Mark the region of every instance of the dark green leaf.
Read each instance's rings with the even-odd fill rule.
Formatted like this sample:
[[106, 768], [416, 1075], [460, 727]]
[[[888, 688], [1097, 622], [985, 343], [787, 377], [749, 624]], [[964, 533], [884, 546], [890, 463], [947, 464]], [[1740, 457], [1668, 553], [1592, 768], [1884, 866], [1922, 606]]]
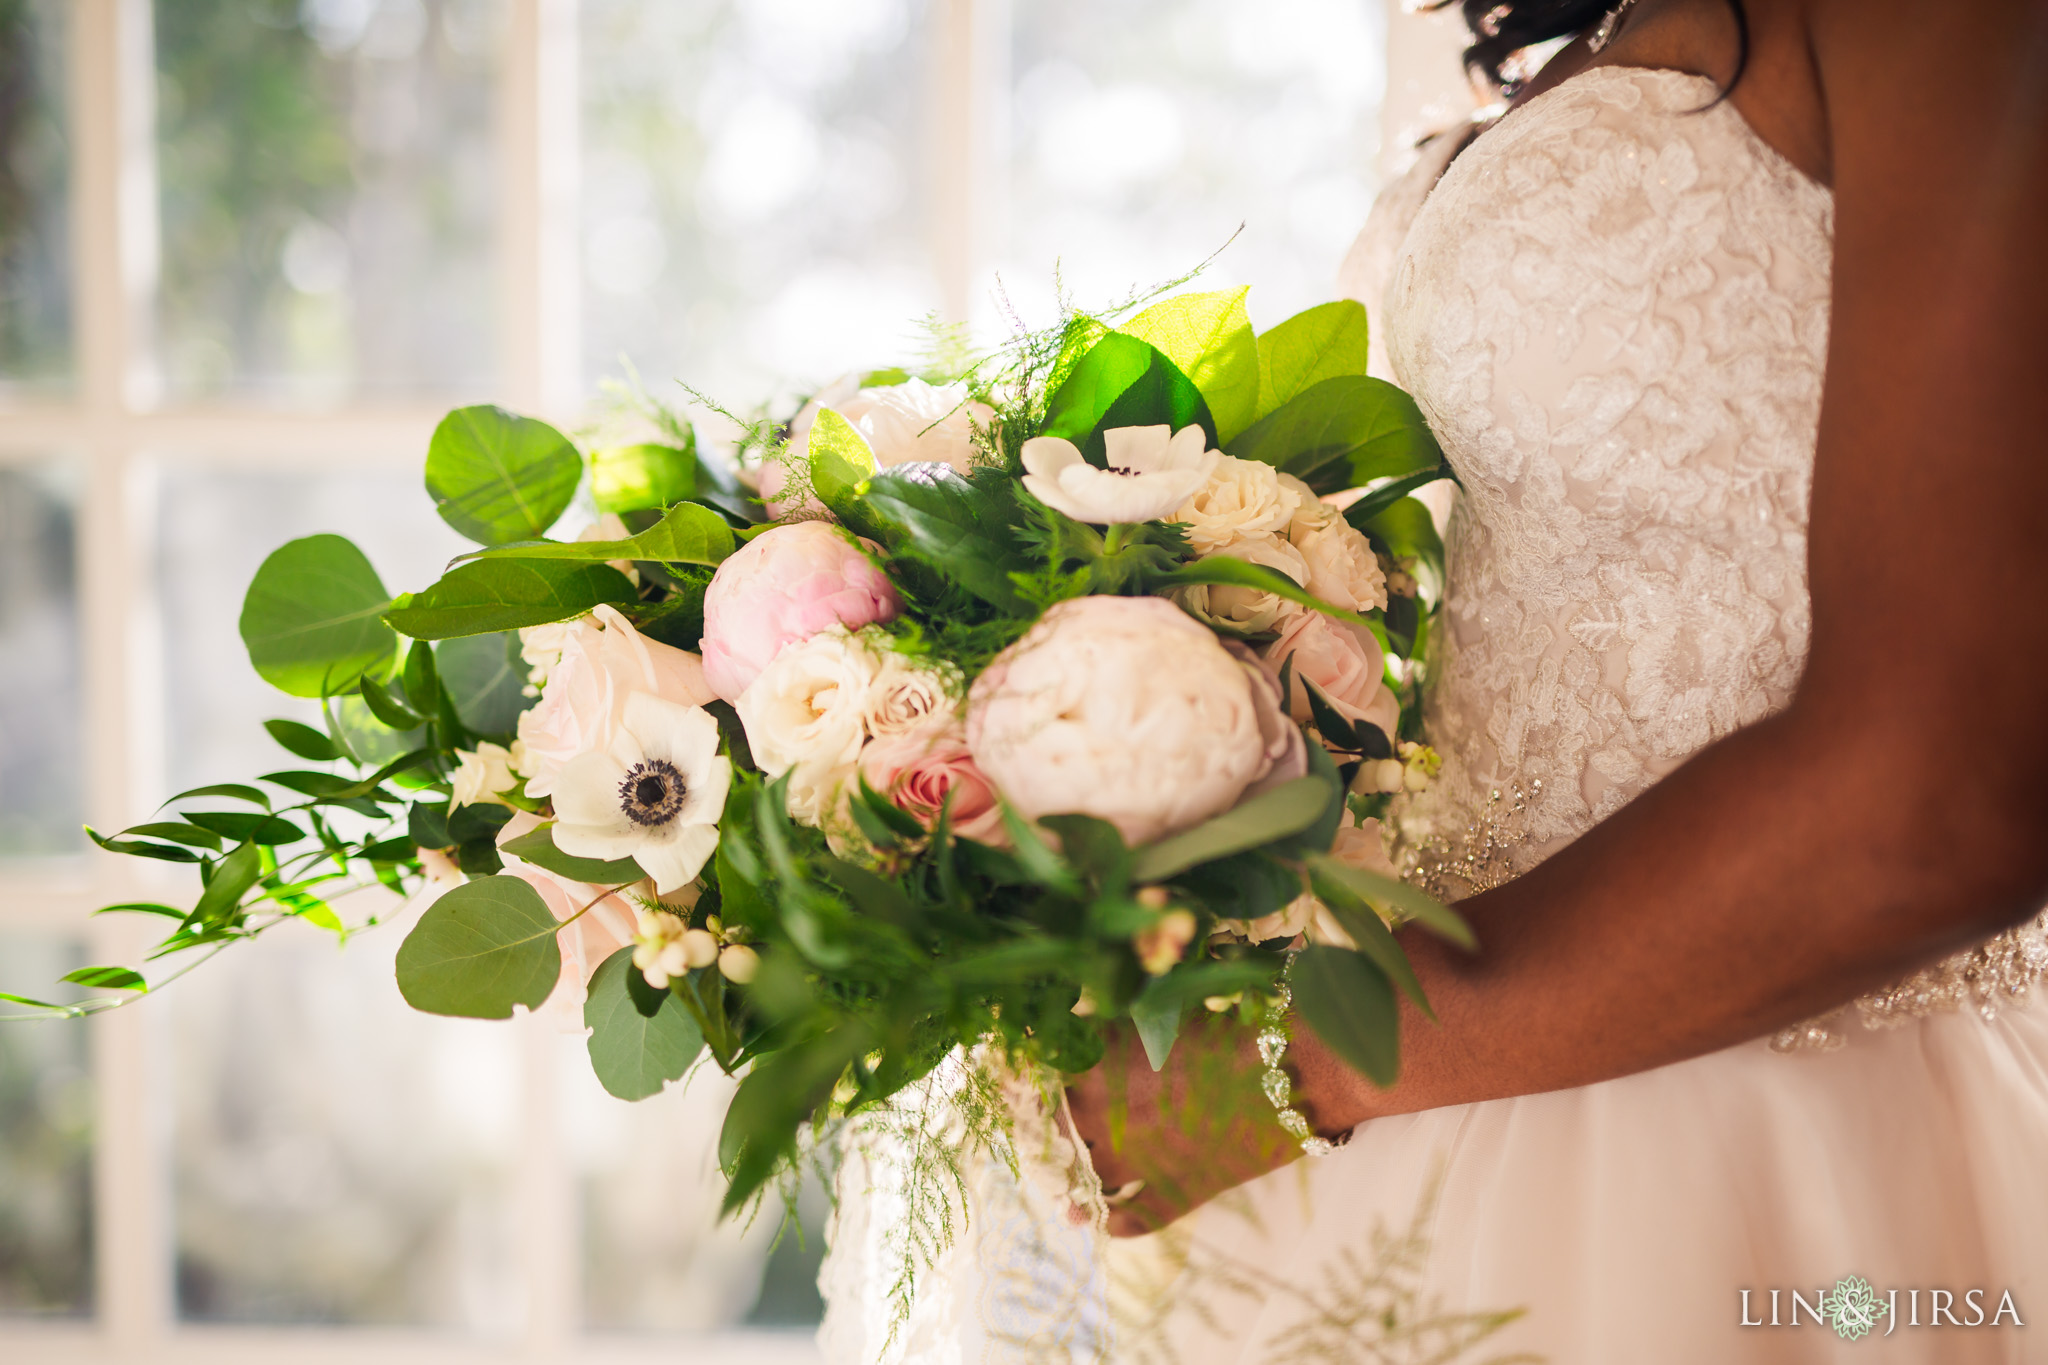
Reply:
[[1287, 319], [1257, 338], [1260, 384], [1257, 417], [1266, 416], [1313, 385], [1326, 379], [1367, 374], [1369, 324], [1364, 307], [1351, 299], [1321, 304]]
[[680, 1079], [704, 1047], [702, 1030], [686, 1008], [668, 992], [662, 992], [658, 1008], [650, 1017], [636, 1006], [630, 983], [642, 975], [632, 962], [633, 948], [625, 947], [606, 958], [591, 979], [584, 1008], [584, 1023], [592, 1030], [587, 1046], [594, 1072], [607, 1093], [634, 1102], [658, 1093], [668, 1081]]
[[486, 878], [495, 876], [503, 870], [502, 857], [492, 838], [485, 837], [459, 842], [454, 855], [458, 867], [468, 876], [474, 878]]
[[126, 990], [143, 993], [149, 990], [145, 978], [130, 969], [113, 966], [92, 966], [73, 971], [60, 978], [64, 982], [73, 983], [93, 988]]
[[1402, 918], [1415, 921], [1439, 936], [1468, 950], [1476, 950], [1477, 942], [1468, 924], [1453, 910], [1405, 882], [1347, 864], [1327, 855], [1309, 859], [1313, 875], [1332, 879], [1366, 903], [1389, 908]]
[[1004, 531], [1005, 521], [990, 494], [942, 465], [918, 464], [885, 469], [871, 479], [863, 502], [874, 516], [901, 537], [903, 550], [930, 564], [977, 597], [1012, 615], [1030, 615], [1032, 610], [1018, 595], [1009, 573], [1030, 567]]
[[419, 748], [424, 743], [425, 731], [423, 727], [396, 731], [377, 718], [359, 693], [333, 699], [329, 704], [329, 718], [334, 734], [347, 748], [351, 757], [360, 764], [381, 765], [401, 755]]
[[403, 670], [403, 681], [410, 708], [423, 719], [437, 718], [441, 708], [441, 689], [432, 646], [424, 640], [414, 640], [406, 654]]
[[86, 826], [85, 831], [95, 844], [103, 850], [123, 855], [147, 857], [174, 863], [195, 863], [200, 861], [201, 856], [190, 849], [176, 845], [109, 838]]
[[732, 553], [738, 543], [730, 527], [721, 515], [695, 502], [682, 502], [669, 509], [658, 524], [625, 540], [564, 542], [522, 541], [472, 553], [462, 558], [470, 562], [539, 560], [590, 563], [624, 560], [715, 566]]
[[1298, 953], [1290, 978], [1295, 1008], [1330, 1049], [1382, 1088], [1393, 1086], [1399, 1071], [1399, 1017], [1393, 990], [1385, 974], [1370, 960], [1356, 952], [1312, 945]]
[[417, 846], [424, 848], [446, 849], [456, 842], [448, 827], [449, 806], [445, 803], [416, 802], [410, 807], [407, 814], [408, 833]]
[[245, 801], [269, 809], [271, 804], [269, 796], [258, 788], [241, 784], [214, 784], [180, 792], [161, 803], [159, 809], [190, 798], [215, 797]]
[[1433, 1010], [1406, 954], [1378, 914], [1342, 884], [1325, 874], [1318, 873], [1312, 880], [1314, 890], [1337, 918], [1362, 953], [1369, 958], [1431, 1019], [1435, 1018]]
[[476, 560], [458, 566], [421, 593], [402, 595], [384, 616], [391, 626], [415, 639], [438, 639], [499, 632], [571, 619], [604, 602], [629, 603], [638, 596], [630, 580], [608, 565], [537, 559]]
[[855, 805], [865, 805], [876, 819], [895, 835], [904, 839], [920, 839], [928, 832], [917, 819], [893, 804], [887, 797], [875, 791], [867, 782], [864, 773], [858, 776], [859, 800]]
[[431, 440], [425, 470], [426, 487], [444, 521], [468, 539], [487, 546], [540, 537], [567, 509], [581, 476], [583, 462], [568, 439], [546, 423], [511, 413], [494, 405], [477, 405], [453, 410], [438, 425]]
[[1069, 814], [1042, 817], [1038, 823], [1058, 836], [1061, 850], [1067, 861], [1105, 888], [1119, 887], [1127, 881], [1131, 858], [1119, 831], [1110, 823], [1087, 815]]
[[510, 821], [513, 812], [506, 807], [492, 803], [473, 803], [451, 810], [447, 824], [454, 840], [457, 844], [479, 839], [492, 839], [503, 826]]
[[417, 847], [410, 837], [394, 837], [362, 846], [355, 855], [368, 861], [399, 862], [409, 861], [417, 855]]
[[400, 732], [416, 729], [423, 724], [425, 718], [413, 710], [401, 699], [396, 691], [370, 677], [366, 676], [359, 680], [358, 691], [362, 700], [376, 719], [390, 729]]
[[664, 508], [696, 494], [698, 464], [693, 430], [687, 447], [649, 443], [611, 447], [593, 451], [589, 458], [592, 495], [600, 513], [625, 513], [639, 510]]
[[1197, 386], [1153, 345], [1118, 331], [1103, 336], [1075, 365], [1050, 399], [1043, 435], [1064, 438], [1074, 443], [1091, 463], [1103, 464], [1105, 447], [1102, 434], [1106, 429], [1164, 424], [1177, 431], [1189, 425], [1201, 425], [1214, 446], [1217, 426]]
[[316, 535], [289, 542], [272, 553], [259, 568], [245, 597], [238, 627], [254, 669], [269, 683], [292, 696], [317, 697], [350, 691], [363, 673], [381, 668], [391, 659], [397, 640], [381, 617], [392, 599], [358, 547], [338, 535]]
[[552, 833], [554, 826], [550, 822], [509, 841], [502, 846], [502, 851], [562, 876], [597, 886], [623, 885], [643, 879], [646, 875], [637, 862], [631, 858], [604, 860], [577, 857], [563, 853], [554, 844]]
[[896, 884], [865, 869], [834, 857], [822, 856], [817, 859], [818, 866], [831, 880], [843, 888], [860, 911], [886, 923], [906, 928], [916, 925], [918, 917], [908, 898]]
[[330, 761], [342, 757], [341, 751], [329, 736], [300, 722], [284, 719], [271, 719], [263, 722], [264, 728], [277, 743], [295, 756], [314, 761]]
[[1244, 801], [1230, 811], [1207, 822], [1138, 850], [1131, 875], [1140, 883], [1160, 882], [1210, 860], [1255, 849], [1302, 832], [1323, 817], [1331, 800], [1329, 783], [1321, 777], [1304, 776]]
[[536, 890], [522, 880], [508, 876], [488, 876], [448, 890], [425, 911], [398, 951], [396, 973], [402, 995], [416, 1008], [430, 1013], [477, 1018], [508, 1018], [517, 1004], [536, 1010], [548, 997], [560, 974], [561, 958], [555, 935], [560, 926]]
[[241, 812], [181, 812], [191, 823], [235, 841], [269, 845], [287, 844], [305, 838], [305, 831], [291, 822], [280, 817]]
[[111, 913], [143, 913], [180, 920], [186, 917], [187, 912], [178, 908], [160, 903], [138, 902], [129, 902], [108, 905], [90, 912], [95, 915]]
[[[1433, 598], [1440, 596], [1444, 575], [1444, 548], [1432, 515], [1426, 505], [1413, 497], [1401, 497], [1370, 516], [1355, 519], [1352, 524], [1382, 546], [1397, 559], [1412, 561], [1425, 572], [1419, 575]], [[1345, 513], [1349, 518], [1358, 509], [1355, 505]]]
[[1042, 885], [1078, 896], [1082, 889], [1072, 869], [1032, 826], [1012, 807], [1005, 803], [1002, 807], [1002, 822], [1012, 844], [1011, 856], [1032, 879]]
[[463, 726], [478, 735], [505, 736], [514, 733], [519, 715], [531, 702], [522, 692], [527, 683], [527, 667], [520, 656], [520, 641], [515, 633], [469, 635], [443, 641], [435, 650], [438, 674]]
[[1300, 477], [1322, 492], [1363, 485], [1379, 478], [1403, 476], [1438, 467], [1443, 454], [1412, 399], [1397, 387], [1373, 378], [1355, 375], [1322, 380], [1306, 389], [1244, 431], [1226, 449], [1232, 456], [1262, 461]]

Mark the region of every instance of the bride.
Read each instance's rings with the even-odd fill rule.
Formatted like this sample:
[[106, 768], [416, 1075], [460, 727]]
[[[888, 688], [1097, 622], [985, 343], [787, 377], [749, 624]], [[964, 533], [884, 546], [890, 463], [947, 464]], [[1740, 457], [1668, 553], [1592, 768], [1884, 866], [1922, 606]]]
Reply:
[[1811, 1361], [1855, 1345], [1871, 1359], [1954, 1362], [2038, 1360], [2048, 1321], [2048, 1008], [2020, 1008], [2048, 970], [2048, 624], [2047, 447], [2048, 8], [2022, 0], [1623, 0], [1464, 0], [1484, 69], [1549, 38], [1572, 38], [1490, 130], [1438, 140], [1381, 202], [1346, 267], [1392, 370], [1426, 410], [1464, 489], [1451, 523], [1449, 595], [1427, 718], [1446, 770], [1396, 821], [1409, 875], [1462, 904], [1482, 951], [1404, 936], [1438, 1016], [1403, 1018], [1404, 1075], [1377, 1091], [1296, 1029], [1288, 1057], [1302, 1106], [1338, 1150], [1290, 1162], [1254, 1108], [1191, 1136], [1173, 1104], [1203, 1052], [1186, 1046], [1156, 1078], [1140, 1061], [1114, 1103], [1101, 1068], [1069, 1094], [1117, 1239], [1060, 1226], [984, 1168], [957, 1248], [927, 1279], [909, 1323], [887, 1323], [861, 1256], [891, 1216], [874, 1170], [845, 1184], [823, 1341], [834, 1359], [1269, 1362], [1300, 1360]]

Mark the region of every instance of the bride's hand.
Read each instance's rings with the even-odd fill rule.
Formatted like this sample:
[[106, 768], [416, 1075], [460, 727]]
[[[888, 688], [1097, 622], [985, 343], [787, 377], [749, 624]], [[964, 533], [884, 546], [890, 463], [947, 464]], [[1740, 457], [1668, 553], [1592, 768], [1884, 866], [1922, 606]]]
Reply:
[[[1204, 1015], [1186, 1021], [1164, 1069], [1154, 1073], [1134, 1031], [1127, 1026], [1113, 1030], [1105, 1062], [1069, 1085], [1067, 1093], [1077, 1137], [1086, 1144], [1105, 1195], [1112, 1199], [1108, 1231], [1118, 1237], [1152, 1232], [1229, 1189], [1282, 1166], [1302, 1155], [1278, 1124], [1275, 1109], [1260, 1090], [1260, 1067], [1252, 1031], [1233, 1020]], [[1365, 1084], [1308, 1039], [1308, 1030], [1296, 1027], [1288, 1061], [1298, 1078], [1297, 1103], [1318, 1131], [1332, 1136], [1362, 1115], [1355, 1092]]]

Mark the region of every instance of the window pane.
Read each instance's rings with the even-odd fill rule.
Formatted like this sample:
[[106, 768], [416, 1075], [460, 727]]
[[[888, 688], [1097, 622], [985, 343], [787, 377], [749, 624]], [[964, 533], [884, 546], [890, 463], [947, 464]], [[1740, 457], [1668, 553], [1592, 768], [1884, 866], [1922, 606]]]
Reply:
[[586, 379], [615, 375], [624, 354], [659, 393], [674, 376], [728, 403], [749, 404], [782, 379], [822, 380], [842, 370], [902, 356], [920, 342], [914, 322], [936, 305], [921, 220], [924, 71], [923, 0], [585, 0], [581, 6], [583, 237]]
[[1219, 248], [1242, 223], [1245, 232], [1195, 287], [1254, 284], [1249, 306], [1262, 326], [1330, 297], [1341, 256], [1363, 224], [1372, 193], [1384, 68], [1383, 14], [1377, 0], [1130, 0], [1110, 6], [1093, 0], [1033, 0], [1015, 6], [1014, 154], [1005, 281], [1020, 302], [1048, 303], [1054, 262], [1077, 302], [1100, 304], [1182, 273]]
[[72, 481], [69, 466], [0, 467], [0, 857], [68, 852], [81, 847], [82, 748]]
[[160, 318], [162, 361], [172, 397], [235, 394], [311, 403], [477, 390], [494, 374], [493, 313], [496, 171], [492, 103], [501, 5], [488, 0], [160, 0], [155, 9], [163, 246]]
[[435, 580], [452, 557], [475, 548], [440, 521], [415, 475], [396, 472], [318, 475], [187, 470], [168, 474], [162, 481], [158, 527], [163, 622], [168, 791], [250, 776], [292, 764], [261, 728], [259, 720], [280, 715], [319, 725], [318, 703], [288, 697], [265, 684], [250, 667], [237, 625], [244, 593], [263, 558], [289, 539], [321, 532], [345, 534], [365, 552], [390, 592], [418, 590]]
[[[91, 1117], [87, 1026], [81, 1020], [0, 1023], [0, 1315], [83, 1315], [92, 1308]], [[0, 984], [48, 999], [72, 1000], [76, 995], [52, 995], [48, 984], [85, 963], [76, 945], [42, 937], [0, 934]], [[16, 1009], [0, 1002], [0, 1013]]]
[[65, 6], [61, 0], [8, 0], [0, 5], [0, 391], [44, 391], [63, 388], [71, 370], [71, 330], [68, 228], [68, 175], [65, 117]]
[[[291, 924], [209, 963], [160, 1003], [171, 1006], [176, 1078], [175, 1177], [178, 1308], [184, 1320], [461, 1326], [496, 1333], [517, 1332], [521, 1302], [510, 1176], [516, 1148], [517, 1037], [508, 1025], [428, 1016], [409, 1009], [394, 987], [393, 962], [404, 926], [393, 923], [352, 939], [344, 949], [311, 925]], [[350, 902], [352, 920], [369, 907]]]
[[580, 1044], [564, 1054], [565, 1086], [582, 1188], [585, 1321], [594, 1328], [702, 1333], [745, 1325], [784, 1328], [815, 1326], [823, 1312], [815, 1281], [822, 1253], [823, 1200], [807, 1202], [802, 1243], [792, 1232], [775, 1245], [780, 1203], [772, 1198], [752, 1224], [717, 1219], [725, 1183], [716, 1163], [717, 1138], [734, 1085], [707, 1062], [692, 1074], [687, 1084], [631, 1105], [607, 1095], [591, 1074], [585, 1049]]

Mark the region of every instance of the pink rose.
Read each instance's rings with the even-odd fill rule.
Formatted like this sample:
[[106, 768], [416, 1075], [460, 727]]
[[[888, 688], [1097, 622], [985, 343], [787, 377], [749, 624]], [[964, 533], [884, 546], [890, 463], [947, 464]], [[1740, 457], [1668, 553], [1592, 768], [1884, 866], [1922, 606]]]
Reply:
[[859, 768], [868, 785], [930, 829], [951, 794], [951, 826], [956, 833], [985, 843], [1006, 844], [996, 789], [971, 757], [962, 725], [954, 724], [887, 736], [871, 741], [860, 751]]
[[774, 527], [762, 533], [719, 565], [704, 599], [703, 661], [705, 678], [715, 695], [734, 703], [784, 646], [807, 638], [836, 623], [850, 630], [893, 619], [900, 612], [900, 599], [885, 574], [868, 559], [852, 536], [825, 522], [809, 521]]
[[1266, 669], [1276, 679], [1286, 661], [1292, 660], [1289, 711], [1297, 722], [1307, 724], [1311, 718], [1305, 682], [1314, 684], [1339, 714], [1354, 722], [1368, 722], [1378, 726], [1391, 740], [1398, 723], [1398, 700], [1384, 684], [1384, 658], [1376, 639], [1370, 632], [1310, 611], [1295, 616], [1261, 655]]
[[697, 655], [644, 638], [613, 606], [599, 605], [590, 616], [571, 622], [562, 636], [560, 661], [550, 669], [540, 702], [519, 717], [517, 765], [531, 797], [549, 796], [562, 766], [579, 754], [607, 748], [621, 719], [628, 695], [639, 690], [682, 705], [701, 706], [716, 698], [705, 678], [705, 666]]
[[[580, 1031], [584, 1026], [582, 1011], [587, 982], [607, 957], [632, 943], [637, 925], [635, 908], [622, 891], [606, 895], [585, 914], [556, 933], [562, 959], [561, 975], [543, 1007], [565, 1031]], [[502, 855], [506, 873], [533, 886], [557, 921], [566, 921], [604, 892], [604, 888], [567, 879], [510, 855]], [[532, 814], [520, 812], [501, 829], [495, 841], [500, 846], [536, 828], [542, 822]], [[628, 889], [651, 897], [653, 887], [644, 883]]]

